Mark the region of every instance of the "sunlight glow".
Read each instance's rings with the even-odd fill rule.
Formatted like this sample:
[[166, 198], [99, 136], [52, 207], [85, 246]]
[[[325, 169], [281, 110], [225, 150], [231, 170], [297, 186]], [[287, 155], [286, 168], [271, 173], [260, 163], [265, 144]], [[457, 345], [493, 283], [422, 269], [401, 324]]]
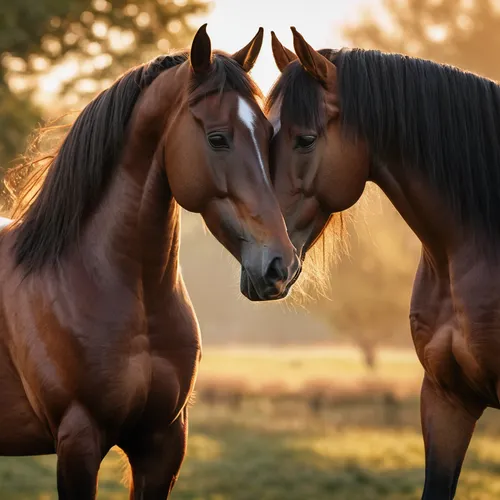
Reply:
[[149, 13], [146, 12], [142, 12], [136, 17], [135, 21], [138, 26], [142, 28], [148, 26], [151, 20]]
[[111, 3], [105, 0], [94, 0], [93, 3], [95, 9], [102, 12], [106, 12], [110, 11], [112, 7]]
[[457, 24], [462, 30], [467, 31], [472, 29], [474, 24], [470, 16], [469, 16], [465, 14], [460, 14], [462, 15], [457, 16]]
[[92, 26], [92, 31], [95, 36], [99, 38], [103, 38], [107, 35], [108, 27], [104, 22], [100, 21], [95, 23]]
[[82, 13], [80, 17], [81, 21], [86, 24], [91, 24], [94, 20], [94, 15], [92, 12], [86, 11]]
[[380, 4], [379, 0], [351, 0], [347, 2], [336, 2], [321, 0], [254, 0], [250, 2], [243, 2], [231, 0], [215, 0], [213, 9], [204, 21], [208, 23], [207, 29], [212, 41], [212, 46], [230, 53], [240, 49], [255, 35], [259, 26], [263, 27], [265, 31], [263, 47], [252, 74], [263, 91], [267, 93], [279, 74], [272, 55], [270, 37], [270, 31], [274, 30], [281, 42], [293, 51], [293, 38], [289, 26], [295, 26], [315, 49], [328, 48], [339, 48], [347, 44], [341, 33], [342, 27], [357, 20], [363, 7], [369, 5], [372, 11]]
[[117, 28], [111, 28], [108, 33], [108, 41], [109, 45], [113, 51], [118, 52], [122, 51], [132, 44], [135, 40], [135, 34], [131, 31], [122, 31]]
[[426, 29], [429, 39], [435, 42], [441, 42], [445, 40], [447, 36], [447, 27], [443, 25], [433, 25], [435, 26], [430, 26]]
[[182, 26], [182, 25], [179, 20], [174, 20], [168, 23], [168, 30], [172, 33], [177, 33], [181, 30]]
[[47, 69], [48, 68], [48, 64], [47, 60], [42, 57], [32, 57], [31, 63], [34, 70], [39, 71], [43, 71]]
[[129, 5], [125, 6], [124, 11], [125, 15], [132, 17], [137, 15], [139, 11], [137, 5], [133, 4], [127, 4]]
[[[214, 0], [208, 14], [203, 16], [192, 16], [192, 22], [195, 27], [207, 22], [207, 29], [212, 41], [212, 47], [231, 53], [238, 50], [251, 40], [260, 25], [265, 29], [263, 48], [251, 74], [265, 94], [279, 75], [272, 54], [270, 40], [270, 31], [274, 30], [282, 43], [293, 50], [293, 39], [289, 26], [295, 26], [314, 48], [339, 48], [348, 44], [342, 36], [342, 29], [345, 25], [359, 20], [369, 7], [371, 13], [378, 11], [381, 0], [352, 0], [348, 2], [326, 2], [322, 0], [268, 0], [237, 1], [232, 0]], [[40, 77], [40, 100], [46, 103], [50, 101], [67, 81], [71, 79], [79, 70], [79, 65], [73, 59], [53, 69], [50, 73]], [[95, 36], [102, 39], [106, 38], [109, 45], [118, 54], [136, 41], [132, 31], [124, 32], [109, 26], [103, 21], [96, 20], [91, 27]], [[99, 43], [93, 42], [87, 46], [87, 53], [94, 57], [87, 61], [80, 61], [80, 70], [90, 77], [90, 67], [100, 71], [112, 63], [111, 57], [107, 54], [100, 55], [101, 47]], [[96, 9], [104, 12], [110, 9], [111, 4], [105, 0], [93, 0]], [[80, 35], [77, 31], [70, 31], [64, 43], [72, 44], [77, 43]], [[151, 21], [148, 13], [140, 13], [136, 19], [137, 25], [146, 25]], [[159, 39], [157, 45], [159, 51], [164, 52], [173, 49], [167, 40]], [[179, 21], [175, 20], [169, 23], [168, 28], [171, 33], [177, 33], [183, 27]], [[45, 43], [50, 44], [52, 52], [57, 53], [61, 48], [58, 40], [48, 39]], [[132, 17], [138, 14], [137, 5], [128, 4], [125, 14]], [[93, 16], [90, 12], [82, 13], [82, 21], [91, 23]], [[185, 4], [186, 0], [175, 0], [174, 4], [181, 5]], [[86, 89], [90, 89], [90, 84], [85, 82]], [[57, 24], [59, 20], [54, 18], [53, 22]], [[42, 69], [43, 61], [38, 67]]]
[[49, 73], [40, 77], [40, 89], [42, 93], [54, 93], [58, 92], [64, 83], [72, 79], [79, 71], [79, 64], [74, 58], [65, 64], [55, 68]]

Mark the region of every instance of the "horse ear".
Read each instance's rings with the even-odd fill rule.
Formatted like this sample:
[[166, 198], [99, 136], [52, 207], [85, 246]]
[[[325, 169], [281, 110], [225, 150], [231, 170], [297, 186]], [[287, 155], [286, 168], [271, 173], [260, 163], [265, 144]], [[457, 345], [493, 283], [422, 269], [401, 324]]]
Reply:
[[211, 66], [212, 62], [212, 58], [211, 41], [206, 31], [207, 24], [206, 23], [200, 27], [193, 40], [190, 53], [190, 59], [191, 67], [195, 74], [201, 75], [207, 73]]
[[254, 66], [261, 49], [263, 41], [263, 37], [264, 31], [262, 27], [260, 27], [257, 33], [251, 41], [244, 47], [232, 55], [232, 58], [241, 65], [245, 72], [249, 72]]
[[325, 57], [315, 50], [308, 44], [300, 33], [293, 27], [291, 27], [294, 38], [294, 45], [295, 51], [304, 69], [312, 76], [323, 84], [332, 84], [332, 79], [336, 79], [336, 66]]
[[273, 31], [271, 31], [272, 44], [272, 48], [274, 59], [279, 70], [282, 72], [289, 63], [297, 59], [297, 55], [290, 50], [283, 46]]

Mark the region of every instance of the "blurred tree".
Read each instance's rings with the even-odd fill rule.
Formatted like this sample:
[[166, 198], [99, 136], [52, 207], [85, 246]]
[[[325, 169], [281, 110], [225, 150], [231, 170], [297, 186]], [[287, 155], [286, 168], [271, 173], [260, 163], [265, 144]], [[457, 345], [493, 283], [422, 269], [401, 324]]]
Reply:
[[61, 107], [83, 103], [92, 95], [106, 86], [120, 73], [158, 51], [164, 52], [173, 47], [184, 47], [195, 32], [190, 23], [190, 16], [204, 13], [210, 4], [203, 0], [59, 0], [17, 0], [0, 2], [0, 177], [14, 155], [24, 150], [26, 137], [40, 119], [41, 111], [34, 103], [34, 97], [41, 77], [55, 70], [64, 82], [60, 87], [55, 79], [53, 89], [60, 98], [57, 104]]
[[419, 242], [403, 220], [391, 206], [387, 199], [379, 197], [380, 210], [373, 210], [373, 199], [367, 213], [362, 212], [364, 223], [360, 220], [349, 221], [347, 229], [352, 231], [349, 255], [344, 257], [332, 273], [325, 296], [315, 297], [309, 308], [328, 323], [335, 334], [345, 337], [359, 347], [368, 368], [375, 369], [377, 348], [384, 344], [409, 342], [410, 336], [401, 334], [409, 330], [408, 313], [412, 284], [419, 255]]
[[383, 0], [383, 7], [388, 19], [386, 23], [381, 13], [367, 13], [359, 24], [347, 27], [344, 31], [344, 35], [355, 46], [365, 48], [374, 48], [388, 52], [397, 52], [459, 67], [493, 79], [500, 79], [500, 65], [497, 54], [500, 49], [500, 10], [495, 0]]
[[39, 117], [39, 110], [32, 103], [28, 95], [24, 93], [17, 94], [12, 92], [5, 81], [0, 79], [0, 178], [3, 169], [8, 167], [8, 161], [21, 151], [25, 142], [26, 137], [36, 124]]

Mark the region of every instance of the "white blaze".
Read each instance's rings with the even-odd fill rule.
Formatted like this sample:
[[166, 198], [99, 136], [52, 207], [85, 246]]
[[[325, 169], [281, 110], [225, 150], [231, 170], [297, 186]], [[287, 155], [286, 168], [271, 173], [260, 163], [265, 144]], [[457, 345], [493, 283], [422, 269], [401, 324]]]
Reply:
[[0, 216], [0, 230], [4, 228], [9, 225], [12, 221], [11, 219], [3, 217]]
[[279, 132], [281, 128], [281, 122], [280, 115], [281, 109], [281, 105], [279, 102], [274, 104], [274, 105], [270, 111], [269, 121], [270, 121], [273, 127], [274, 133], [273, 137], [277, 135]]
[[276, 136], [279, 132], [281, 128], [281, 121], [278, 114], [278, 116], [275, 119], [271, 120], [272, 125], [274, 130], [274, 136]]
[[251, 137], [255, 147], [259, 164], [264, 177], [266, 181], [266, 183], [270, 184], [264, 164], [262, 155], [257, 142], [255, 135], [255, 126], [256, 116], [254, 112], [250, 106], [247, 101], [240, 96], [238, 96], [238, 115], [243, 124], [249, 129]]

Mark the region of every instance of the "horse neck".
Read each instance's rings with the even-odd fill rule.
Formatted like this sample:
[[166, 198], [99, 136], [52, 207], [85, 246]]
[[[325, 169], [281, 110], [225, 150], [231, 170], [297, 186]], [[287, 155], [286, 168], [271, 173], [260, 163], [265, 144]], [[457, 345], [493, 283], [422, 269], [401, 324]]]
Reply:
[[[146, 96], [132, 121], [125, 150], [111, 187], [87, 228], [84, 239], [86, 244], [85, 255], [89, 256], [87, 263], [100, 272], [126, 282], [133, 288], [141, 287], [143, 293], [172, 290], [178, 282], [179, 220], [179, 207], [172, 197], [161, 159], [161, 137], [169, 116], [174, 114], [172, 103], [176, 100], [171, 96], [159, 96], [156, 90], [154, 113], [148, 113], [152, 108]], [[159, 110], [158, 102], [163, 104]]]
[[139, 228], [141, 249], [142, 277], [145, 290], [171, 290], [176, 286], [180, 277], [179, 266], [180, 226], [180, 208], [172, 196], [162, 161], [156, 160], [153, 164], [142, 194], [139, 216]]
[[164, 291], [175, 287], [178, 279], [179, 221], [179, 207], [171, 195], [165, 175], [158, 162], [153, 160], [143, 186], [139, 185], [123, 170], [119, 171], [107, 195], [85, 230], [80, 246], [84, 250], [80, 252], [86, 269], [91, 270], [92, 274], [109, 283], [124, 282], [133, 289], [141, 288], [143, 292], [152, 289]]
[[422, 243], [425, 252], [434, 262], [436, 266], [447, 268], [448, 257], [457, 244], [458, 229], [453, 216], [446, 208], [439, 195], [429, 183], [415, 172], [396, 164], [375, 164], [372, 170], [372, 181], [379, 186], [399, 213]]

